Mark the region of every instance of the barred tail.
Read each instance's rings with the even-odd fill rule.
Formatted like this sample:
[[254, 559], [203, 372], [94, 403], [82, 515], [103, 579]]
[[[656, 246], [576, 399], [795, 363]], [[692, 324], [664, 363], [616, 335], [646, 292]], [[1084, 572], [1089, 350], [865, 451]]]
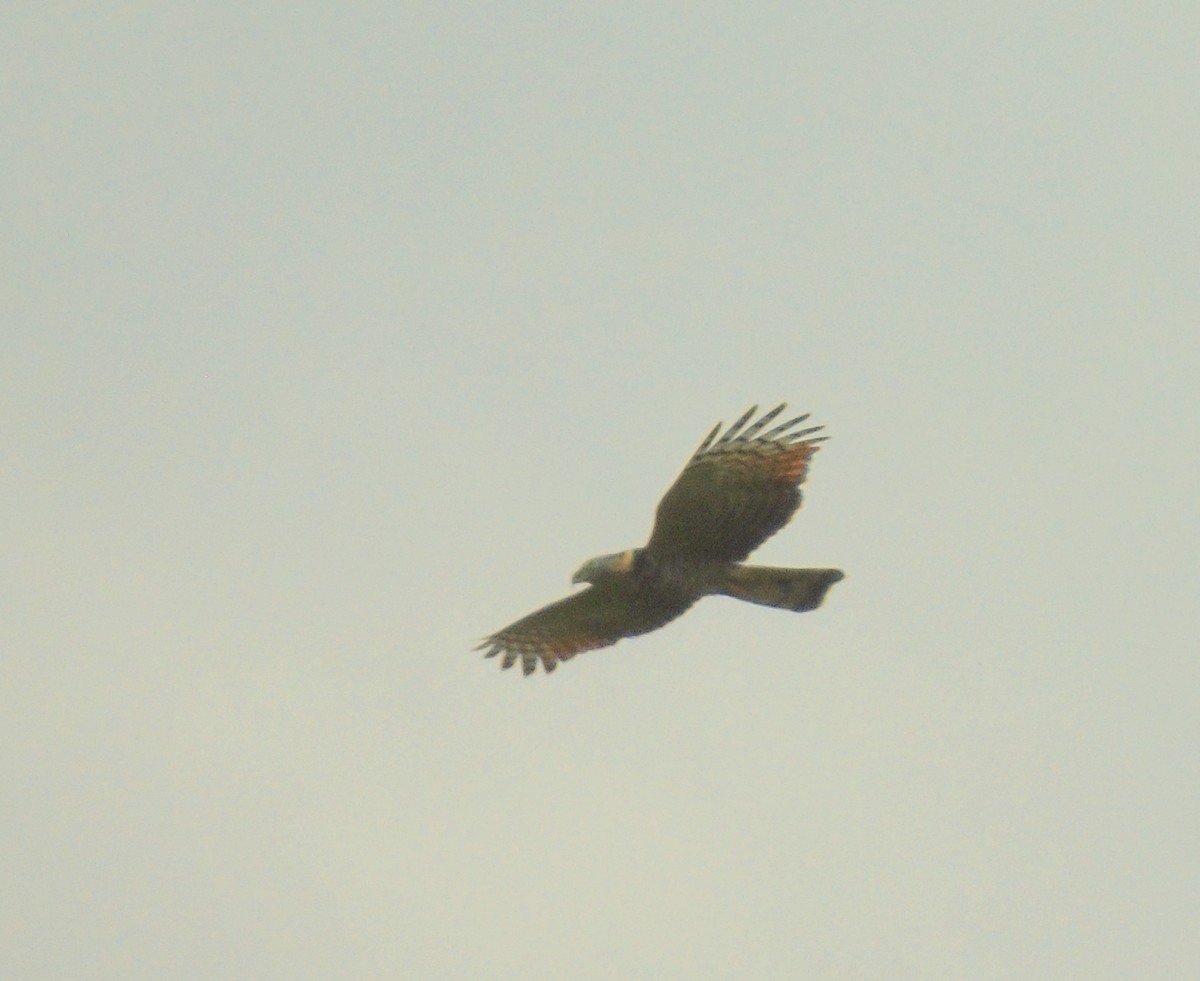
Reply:
[[801, 612], [819, 608], [830, 587], [844, 578], [844, 573], [835, 569], [800, 569], [737, 565], [730, 568], [724, 587], [718, 593], [757, 604]]

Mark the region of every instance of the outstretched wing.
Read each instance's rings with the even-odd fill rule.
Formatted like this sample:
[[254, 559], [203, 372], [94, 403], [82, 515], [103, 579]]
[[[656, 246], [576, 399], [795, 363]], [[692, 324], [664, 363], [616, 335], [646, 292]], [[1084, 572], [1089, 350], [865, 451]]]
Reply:
[[508, 669], [520, 658], [523, 672], [528, 675], [535, 671], [539, 658], [546, 673], [552, 672], [560, 661], [564, 661], [581, 652], [612, 645], [622, 638], [648, 632], [661, 626], [683, 613], [694, 601], [694, 597], [672, 601], [632, 593], [628, 588], [605, 584], [588, 588], [549, 605], [519, 620], [485, 639], [475, 650], [486, 649], [484, 657], [502, 656], [502, 668]]
[[672, 556], [693, 561], [740, 561], [788, 522], [801, 503], [799, 486], [805, 479], [809, 460], [824, 437], [813, 437], [823, 426], [795, 430], [809, 415], [800, 415], [763, 434], [762, 430], [782, 412], [786, 404], [781, 404], [747, 427], [758, 407], [753, 407], [719, 437], [720, 424], [708, 435], [660, 502], [647, 550], [658, 557]]

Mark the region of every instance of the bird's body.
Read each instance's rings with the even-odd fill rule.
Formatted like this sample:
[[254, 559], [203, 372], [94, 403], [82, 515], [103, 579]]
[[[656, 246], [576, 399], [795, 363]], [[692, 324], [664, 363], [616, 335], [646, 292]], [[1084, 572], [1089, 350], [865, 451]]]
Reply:
[[547, 672], [581, 651], [612, 645], [618, 640], [652, 631], [681, 615], [703, 596], [717, 594], [796, 611], [819, 607], [828, 588], [844, 576], [836, 569], [795, 569], [742, 565], [744, 558], [788, 522], [799, 506], [808, 462], [823, 437], [813, 437], [822, 427], [793, 431], [807, 414], [760, 433], [786, 407], [782, 404], [746, 427], [757, 408], [752, 408], [719, 438], [720, 424], [705, 439], [659, 504], [653, 531], [647, 546], [589, 560], [577, 572], [572, 581], [590, 583], [589, 588], [546, 606], [487, 638], [477, 649], [486, 649], [486, 657], [502, 655], [502, 667], [509, 668], [520, 658], [525, 675], [534, 672], [539, 659]]

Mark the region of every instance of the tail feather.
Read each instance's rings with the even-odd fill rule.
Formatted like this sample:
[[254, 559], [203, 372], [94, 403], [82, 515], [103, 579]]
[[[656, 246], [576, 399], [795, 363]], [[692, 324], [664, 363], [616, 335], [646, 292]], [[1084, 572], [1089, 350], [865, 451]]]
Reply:
[[722, 589], [718, 590], [721, 594], [758, 604], [801, 612], [819, 608], [830, 587], [845, 577], [843, 572], [835, 569], [799, 569], [775, 567], [736, 565], [731, 568]]

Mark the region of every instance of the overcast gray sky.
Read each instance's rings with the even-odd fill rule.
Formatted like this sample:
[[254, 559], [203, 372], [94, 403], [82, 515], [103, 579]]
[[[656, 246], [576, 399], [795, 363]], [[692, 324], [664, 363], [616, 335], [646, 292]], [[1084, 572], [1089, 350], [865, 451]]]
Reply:
[[[1200, 572], [1200, 358], [1200, 78], [1196, 11], [1186, 3], [838, 3], [805, 4], [12, 4], [2, 16], [3, 249], [0, 685], [0, 974], [7, 978], [1190, 978], [1200, 975]], [[526, 679], [470, 652], [477, 639], [562, 594], [581, 559], [644, 542], [657, 498], [713, 423], [783, 400], [829, 426], [799, 515], [756, 559], [847, 570], [821, 610], [801, 616], [712, 598], [663, 630]]]

